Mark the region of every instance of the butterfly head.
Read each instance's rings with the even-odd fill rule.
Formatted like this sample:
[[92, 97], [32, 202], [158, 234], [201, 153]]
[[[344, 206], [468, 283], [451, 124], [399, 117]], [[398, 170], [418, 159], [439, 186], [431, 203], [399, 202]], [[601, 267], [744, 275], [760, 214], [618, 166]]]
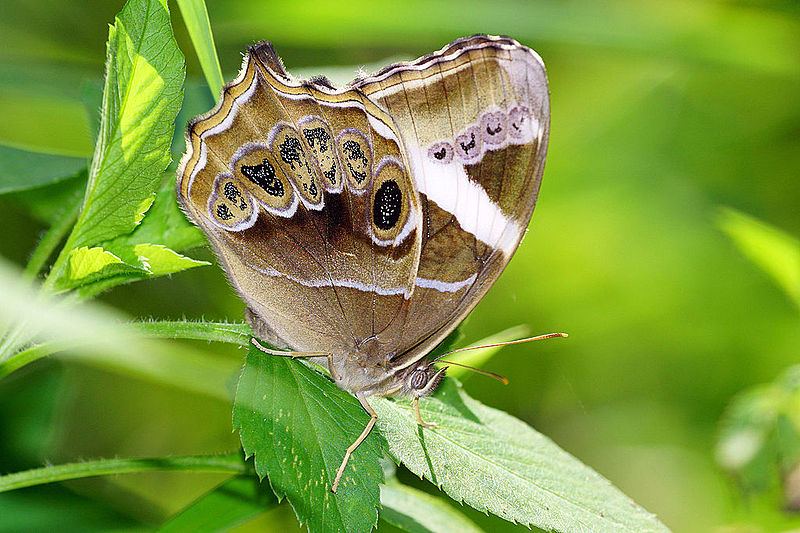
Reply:
[[403, 395], [415, 397], [420, 397], [427, 396], [433, 393], [439, 385], [444, 377], [446, 368], [437, 369], [433, 366], [434, 362], [423, 361], [410, 371], [405, 377]]

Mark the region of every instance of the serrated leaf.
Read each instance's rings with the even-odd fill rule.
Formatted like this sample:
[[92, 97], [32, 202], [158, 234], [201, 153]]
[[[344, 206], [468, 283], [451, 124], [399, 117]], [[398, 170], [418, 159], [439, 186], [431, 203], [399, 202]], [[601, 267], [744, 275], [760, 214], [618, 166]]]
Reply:
[[60, 279], [57, 288], [63, 289], [80, 287], [84, 296], [94, 295], [100, 290], [106, 290], [116, 285], [123, 284], [136, 279], [142, 279], [166, 275], [209, 264], [208, 262], [195, 260], [179, 254], [162, 245], [144, 243], [133, 245], [117, 245], [113, 252], [100, 247], [84, 247], [73, 249], [68, 258], [66, 276]]
[[138, 276], [113, 276], [94, 279], [92, 284], [82, 286], [79, 291], [81, 296], [88, 297], [122, 284], [136, 280], [150, 278], [179, 272], [194, 267], [208, 265], [208, 262], [196, 260], [180, 254], [172, 248], [181, 250], [197, 246], [206, 242], [202, 232], [189, 224], [179, 210], [171, 187], [165, 181], [152, 206], [147, 211], [141, 224], [131, 233], [103, 243], [103, 247], [140, 272]]
[[404, 485], [394, 479], [381, 486], [381, 503], [383, 508], [381, 512], [381, 519], [394, 526], [410, 533], [449, 533], [455, 531], [462, 533], [482, 533], [481, 529], [461, 513], [440, 499], [424, 492]]
[[134, 246], [134, 251], [137, 255], [139, 260], [151, 276], [158, 276], [165, 275], [200, 266], [209, 265], [209, 262], [196, 260], [183, 256], [164, 246], [144, 243]]
[[180, 107], [184, 74], [183, 58], [173, 37], [166, 0], [129, 0], [110, 29], [107, 50], [107, 65], [99, 136], [90, 170], [83, 210], [68, 242], [69, 247], [90, 246], [130, 232], [136, 227], [144, 202], [154, 194], [163, 171], [170, 162], [170, 146], [175, 118]]
[[370, 402], [379, 416], [378, 425], [389, 446], [389, 453], [416, 474], [432, 481], [456, 501], [461, 501], [481, 511], [490, 512], [510, 521], [553, 531], [625, 531], [634, 532], [667, 531], [665, 526], [598, 474], [561, 449], [547, 438], [510, 415], [483, 405], [468, 396], [454, 380], [447, 379], [435, 397], [422, 399], [419, 406], [424, 420], [438, 424], [434, 429], [417, 427], [410, 402], [371, 397]]
[[156, 195], [155, 191], [154, 193], [142, 200], [134, 213], [134, 226], [138, 226], [142, 221], [148, 211], [152, 205]]
[[66, 275], [63, 281], [62, 288], [88, 284], [99, 280], [121, 275], [130, 275], [138, 277], [146, 275], [144, 271], [126, 263], [116, 255], [100, 247], [80, 247], [72, 250], [69, 256]]
[[[224, 482], [202, 496], [157, 529], [158, 533], [169, 533], [203, 531], [226, 531], [275, 507], [279, 503], [271, 491], [263, 489], [255, 477], [237, 476]], [[456, 509], [434, 496], [402, 484], [394, 478], [380, 487], [381, 501], [380, 520], [410, 533], [448, 533], [454, 531], [461, 533], [482, 533], [481, 529]]]
[[206, 239], [200, 230], [188, 222], [178, 206], [175, 196], [173, 184], [175, 176], [168, 176], [168, 179], [164, 181], [152, 205], [140, 225], [131, 233], [117, 238], [107, 243], [106, 248], [115, 250], [128, 246], [146, 243], [162, 245], [179, 252], [205, 244]]
[[35, 152], [0, 145], [0, 194], [22, 191], [44, 186], [64, 180], [74, 176], [87, 166], [87, 161], [83, 158], [62, 156]]
[[379, 488], [383, 475], [380, 463], [380, 439], [375, 431], [363, 442], [351, 457], [336, 493], [332, 493], [330, 488], [346, 449], [356, 439], [370, 418], [355, 398], [297, 360], [265, 354], [251, 347], [239, 381], [233, 413], [234, 427], [239, 429], [242, 444], [247, 456], [253, 456], [257, 475], [267, 478], [276, 495], [289, 500], [300, 522], [306, 524], [311, 532], [335, 531], [364, 532], [375, 526], [378, 518]]

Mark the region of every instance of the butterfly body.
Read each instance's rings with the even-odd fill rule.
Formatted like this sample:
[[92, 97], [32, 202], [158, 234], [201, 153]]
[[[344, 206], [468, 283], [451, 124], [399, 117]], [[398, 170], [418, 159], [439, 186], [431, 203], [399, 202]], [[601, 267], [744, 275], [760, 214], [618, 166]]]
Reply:
[[443, 375], [424, 357], [469, 313], [502, 272], [523, 237], [535, 205], [544, 164], [549, 128], [549, 98], [543, 62], [534, 52], [509, 38], [478, 35], [457, 40], [439, 51], [413, 62], [395, 64], [337, 90], [324, 78], [303, 82], [289, 76], [271, 46], [265, 42], [249, 49], [239, 77], [226, 86], [218, 107], [190, 124], [185, 155], [178, 173], [177, 196], [187, 216], [205, 232], [230, 280], [248, 306], [247, 316], [257, 336], [275, 345], [299, 352], [320, 352], [340, 387], [360, 395], [429, 395]]

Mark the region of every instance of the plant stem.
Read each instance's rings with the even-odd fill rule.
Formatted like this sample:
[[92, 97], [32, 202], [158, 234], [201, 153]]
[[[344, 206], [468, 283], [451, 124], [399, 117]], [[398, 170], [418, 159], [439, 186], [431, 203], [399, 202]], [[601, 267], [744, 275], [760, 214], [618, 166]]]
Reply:
[[127, 459], [106, 459], [44, 467], [0, 476], [0, 493], [21, 488], [62, 481], [108, 475], [154, 471], [182, 471], [241, 474], [247, 473], [249, 469], [243, 461], [241, 452], [222, 455]]
[[244, 323], [205, 322], [185, 321], [152, 321], [136, 323], [136, 327], [149, 337], [160, 338], [200, 340], [238, 344], [247, 343], [252, 333], [250, 327]]
[[[250, 332], [249, 326], [243, 323], [216, 323], [181, 321], [154, 321], [148, 322], [133, 323], [135, 327], [141, 331], [146, 337], [177, 339], [200, 340], [238, 344], [245, 344], [249, 338]], [[33, 346], [12, 355], [4, 361], [0, 357], [0, 380], [26, 365], [52, 354], [79, 347], [79, 343], [73, 342], [68, 343], [56, 341]]]
[[28, 348], [12, 355], [5, 361], [0, 360], [0, 379], [2, 379], [20, 368], [24, 366], [58, 351], [64, 350], [64, 346], [57, 343], [45, 343]]

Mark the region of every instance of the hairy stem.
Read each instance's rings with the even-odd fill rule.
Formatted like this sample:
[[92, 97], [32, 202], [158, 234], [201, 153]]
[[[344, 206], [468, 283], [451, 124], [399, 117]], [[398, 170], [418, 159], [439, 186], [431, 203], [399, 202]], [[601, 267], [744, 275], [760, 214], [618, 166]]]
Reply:
[[240, 451], [226, 455], [125, 459], [105, 459], [44, 467], [0, 476], [0, 492], [8, 491], [33, 486], [62, 481], [109, 475], [155, 471], [188, 471], [200, 473], [220, 473], [243, 474], [250, 470], [243, 461]]

